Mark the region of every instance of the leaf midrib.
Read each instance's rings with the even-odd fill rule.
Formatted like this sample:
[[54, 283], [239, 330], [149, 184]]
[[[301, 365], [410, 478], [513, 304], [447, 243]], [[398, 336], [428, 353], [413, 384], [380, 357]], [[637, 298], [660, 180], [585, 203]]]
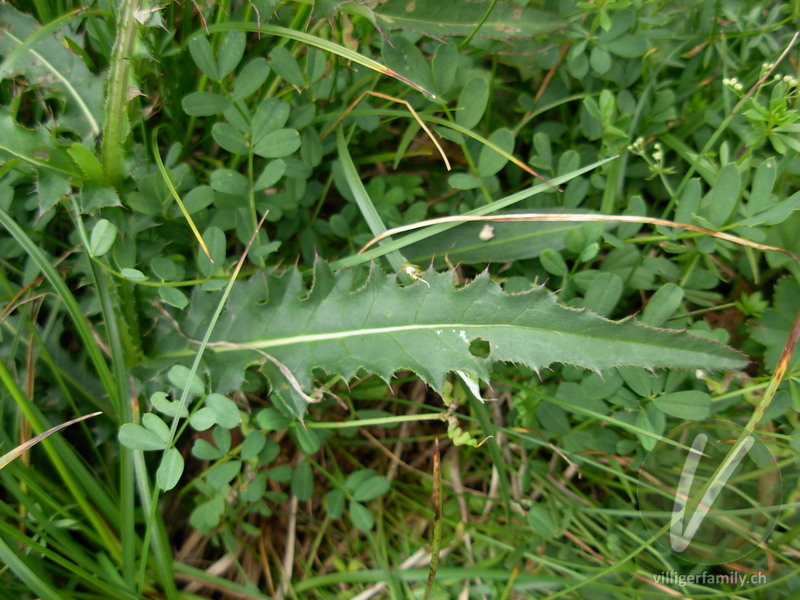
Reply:
[[[621, 340], [616, 337], [604, 336], [544, 327], [535, 327], [527, 325], [496, 323], [484, 324], [467, 324], [435, 323], [344, 330], [335, 332], [301, 335], [263, 340], [255, 340], [232, 343], [210, 343], [215, 352], [233, 352], [251, 349], [262, 350], [299, 344], [329, 341], [364, 336], [440, 329], [445, 330], [461, 330], [465, 332], [472, 330], [504, 328], [517, 330], [521, 329], [533, 332], [575, 337], [579, 339], [601, 340], [611, 343], [622, 343], [626, 345], [663, 347], [657, 343], [649, 343], [645, 340]], [[157, 357], [180, 356], [193, 353], [189, 349], [162, 354]], [[694, 354], [702, 351], [685, 348], [685, 352]]]

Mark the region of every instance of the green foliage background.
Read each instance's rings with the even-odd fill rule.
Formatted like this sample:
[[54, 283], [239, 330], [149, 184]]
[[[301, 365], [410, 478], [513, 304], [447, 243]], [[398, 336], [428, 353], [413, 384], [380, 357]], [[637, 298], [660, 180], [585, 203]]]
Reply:
[[[0, 297], [0, 454], [54, 425], [98, 409], [104, 414], [56, 434], [0, 471], [0, 598], [356, 597], [380, 583], [383, 597], [661, 597], [676, 591], [691, 597], [784, 598], [797, 593], [797, 470], [800, 358], [790, 358], [776, 393], [768, 387], [800, 307], [800, 230], [797, 2], [506, 1], [368, 2], [265, 0], [154, 4], [145, 1], [0, 3]], [[763, 546], [722, 571], [767, 573], [767, 583], [740, 587], [699, 583], [675, 590], [654, 583], [653, 573], [697, 574], [699, 567], [659, 547], [637, 512], [637, 468], [678, 422], [720, 418], [742, 426], [765, 409], [755, 426], [778, 464], [758, 481], [782, 492], [776, 527]], [[359, 254], [359, 249], [382, 231], [436, 217], [526, 212], [665, 218], [737, 236], [749, 246], [678, 228], [632, 222], [445, 224], [416, 230]], [[436, 583], [427, 587], [431, 531], [443, 529]], [[443, 483], [431, 477], [435, 438], [441, 446]], [[440, 517], [434, 517], [431, 494], [444, 497]]]

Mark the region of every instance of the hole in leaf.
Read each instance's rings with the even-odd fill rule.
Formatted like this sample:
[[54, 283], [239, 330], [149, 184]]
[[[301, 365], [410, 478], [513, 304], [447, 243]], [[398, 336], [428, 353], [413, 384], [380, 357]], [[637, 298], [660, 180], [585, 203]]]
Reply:
[[484, 359], [488, 358], [491, 350], [490, 345], [488, 341], [481, 338], [476, 338], [470, 342], [469, 350], [472, 355], [476, 357]]
[[242, 392], [255, 394], [268, 388], [268, 386], [266, 378], [259, 368], [255, 366], [251, 366], [244, 371], [244, 380], [242, 383], [240, 388]]

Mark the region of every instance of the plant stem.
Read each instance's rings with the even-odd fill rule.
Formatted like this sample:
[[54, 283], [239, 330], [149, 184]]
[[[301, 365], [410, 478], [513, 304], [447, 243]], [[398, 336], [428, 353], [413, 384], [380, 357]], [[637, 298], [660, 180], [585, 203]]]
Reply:
[[125, 0], [124, 9], [118, 22], [117, 38], [115, 42], [108, 85], [102, 146], [102, 160], [107, 184], [120, 188], [122, 176], [122, 153], [120, 149], [126, 138], [127, 117], [125, 109], [128, 98], [128, 84], [130, 69], [130, 61], [136, 36], [137, 21], [134, 16], [140, 5], [140, 0]]

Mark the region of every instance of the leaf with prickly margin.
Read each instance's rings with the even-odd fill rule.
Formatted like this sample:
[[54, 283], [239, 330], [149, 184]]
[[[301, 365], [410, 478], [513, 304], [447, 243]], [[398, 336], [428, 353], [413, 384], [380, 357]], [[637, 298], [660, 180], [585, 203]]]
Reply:
[[[461, 371], [487, 382], [494, 361], [519, 363], [537, 371], [555, 362], [576, 365], [599, 372], [622, 364], [654, 368], [733, 369], [746, 365], [745, 357], [734, 349], [682, 331], [656, 328], [631, 320], [615, 322], [584, 310], [569, 309], [556, 303], [554, 295], [542, 287], [518, 294], [508, 294], [484, 272], [462, 288], [455, 287], [453, 272], [426, 271], [413, 285], [400, 286], [396, 275], [384, 273], [374, 265], [364, 285], [356, 286], [353, 271], [332, 272], [322, 260], [315, 265], [313, 289], [307, 291], [300, 272], [292, 268], [279, 277], [258, 276], [235, 285], [227, 309], [217, 324], [209, 347], [211, 379], [224, 375], [234, 382], [231, 370], [241, 373], [252, 364], [267, 365], [265, 372], [282, 404], [297, 416], [302, 417], [312, 391], [312, 371], [318, 369], [350, 380], [362, 372], [374, 373], [388, 381], [396, 371], [411, 370], [437, 391], [442, 391], [448, 372]], [[196, 290], [182, 327], [193, 340], [202, 337], [217, 296]], [[488, 343], [488, 354], [469, 351], [475, 339]]]
[[[63, 112], [58, 119], [60, 127], [73, 130], [83, 137], [100, 133], [104, 112], [103, 77], [93, 74], [79, 55], [71, 51], [61, 40], [57, 32], [52, 32], [15, 57], [12, 64], [7, 64], [3, 78], [11, 75], [24, 77], [28, 83], [37, 86], [44, 96], [56, 95], [66, 101]], [[29, 15], [20, 12], [6, 2], [0, 5], [0, 56], [7, 56], [40, 30], [41, 26]]]
[[32, 130], [19, 125], [8, 113], [0, 114], [0, 160], [7, 160], [12, 156], [19, 158], [37, 167], [50, 169], [68, 176], [81, 177], [80, 173], [70, 158], [65, 147], [57, 145], [53, 140], [51, 135], [43, 126]]

